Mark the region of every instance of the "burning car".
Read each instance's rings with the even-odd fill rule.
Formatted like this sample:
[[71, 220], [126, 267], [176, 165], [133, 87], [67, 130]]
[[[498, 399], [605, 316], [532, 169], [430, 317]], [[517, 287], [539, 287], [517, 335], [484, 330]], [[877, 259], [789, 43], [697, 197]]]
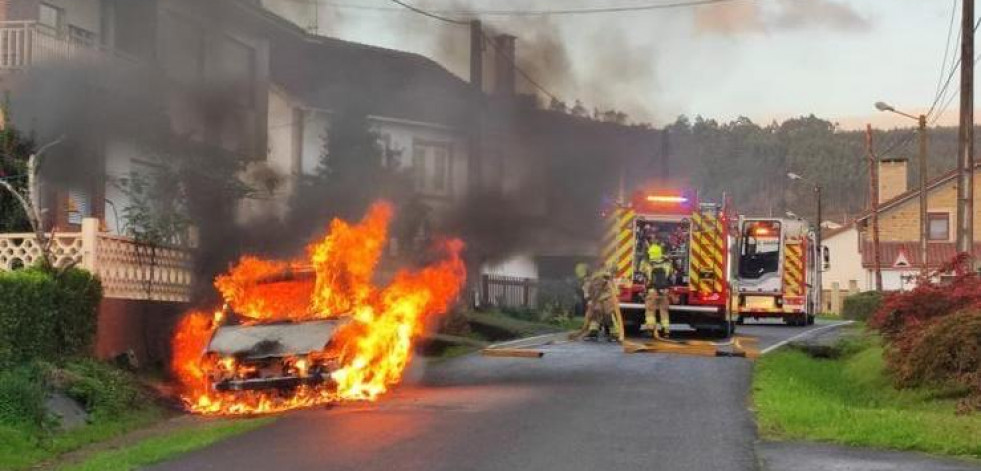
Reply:
[[299, 322], [286, 321], [268, 324], [223, 325], [216, 329], [205, 351], [206, 363], [214, 365], [208, 377], [211, 388], [218, 392], [264, 390], [295, 391], [299, 386], [325, 387], [330, 388], [331, 374], [339, 368], [339, 356], [331, 344], [336, 332], [349, 321], [348, 316], [334, 319]]
[[206, 311], [189, 311], [178, 323], [172, 341], [172, 370], [181, 384], [181, 397], [189, 411], [202, 414], [246, 414], [267, 413], [339, 401], [374, 401], [400, 380], [414, 352], [414, 344], [434, 318], [446, 312], [458, 295], [467, 273], [460, 255], [464, 244], [455, 238], [442, 241], [438, 246], [443, 258], [413, 269], [400, 269], [382, 286], [374, 274], [386, 244], [393, 207], [386, 203], [373, 204], [362, 221], [354, 225], [335, 218], [324, 238], [309, 245], [305, 255], [289, 260], [272, 260], [246, 255], [213, 283], [227, 306], [211, 315]]

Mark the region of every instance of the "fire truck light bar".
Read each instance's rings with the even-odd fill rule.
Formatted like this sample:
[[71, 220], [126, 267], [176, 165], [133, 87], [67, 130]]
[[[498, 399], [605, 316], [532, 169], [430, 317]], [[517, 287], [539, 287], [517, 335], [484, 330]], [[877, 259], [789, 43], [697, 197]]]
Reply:
[[684, 203], [688, 202], [688, 198], [681, 196], [661, 196], [651, 195], [646, 198], [647, 201], [657, 203]]

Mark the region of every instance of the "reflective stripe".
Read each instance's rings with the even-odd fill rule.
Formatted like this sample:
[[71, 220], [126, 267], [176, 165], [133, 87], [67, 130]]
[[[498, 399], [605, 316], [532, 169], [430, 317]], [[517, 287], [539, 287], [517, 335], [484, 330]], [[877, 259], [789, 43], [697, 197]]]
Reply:
[[786, 243], [784, 251], [785, 255], [784, 260], [784, 273], [783, 277], [784, 285], [784, 292], [785, 296], [794, 297], [803, 296], [804, 292], [803, 288], [805, 283], [804, 274], [803, 243], [800, 241]]
[[607, 227], [604, 236], [601, 254], [604, 261], [604, 266], [615, 268], [617, 278], [633, 279], [634, 225], [635, 212], [628, 208], [616, 208], [606, 220]]
[[[691, 219], [691, 252], [689, 276], [689, 287], [691, 291], [704, 295], [722, 292], [724, 287], [724, 273], [725, 243], [723, 235], [723, 221], [714, 214], [706, 214], [694, 212]], [[703, 277], [702, 273], [710, 273], [712, 277]]]

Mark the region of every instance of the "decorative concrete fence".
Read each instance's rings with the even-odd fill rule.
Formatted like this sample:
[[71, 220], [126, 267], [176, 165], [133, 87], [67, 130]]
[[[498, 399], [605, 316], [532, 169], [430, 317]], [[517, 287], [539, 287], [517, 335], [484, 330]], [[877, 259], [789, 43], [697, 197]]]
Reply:
[[[183, 302], [189, 302], [192, 277], [192, 259], [190, 250], [177, 247], [141, 244], [129, 238], [99, 232], [99, 220], [91, 218], [83, 219], [81, 232], [71, 233], [56, 233], [53, 237], [52, 250], [53, 262], [57, 267], [73, 263], [98, 275], [102, 281], [105, 298], [120, 299]], [[41, 247], [33, 233], [0, 233], [0, 270], [8, 271], [30, 266], [41, 259]]]

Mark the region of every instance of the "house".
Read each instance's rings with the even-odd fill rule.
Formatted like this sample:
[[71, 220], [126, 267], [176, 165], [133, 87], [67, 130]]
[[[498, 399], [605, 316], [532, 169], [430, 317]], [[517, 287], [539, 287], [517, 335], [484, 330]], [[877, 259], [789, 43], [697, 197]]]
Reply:
[[[919, 188], [909, 189], [907, 162], [901, 159], [883, 161], [879, 162], [880, 198], [878, 221], [880, 246], [879, 260], [884, 290], [908, 290], [915, 286], [915, 279], [924, 266], [936, 269], [957, 255], [954, 229], [957, 223], [957, 171], [951, 171], [927, 183], [927, 200], [928, 234], [927, 252], [923, 255], [920, 244], [920, 231]], [[865, 213], [855, 220], [855, 226], [859, 233], [858, 252], [865, 275], [861, 283], [861, 290], [873, 289], [875, 260], [871, 229], [871, 213]], [[975, 175], [974, 208], [974, 234], [981, 234], [981, 197], [978, 193], [981, 183]], [[975, 243], [973, 253], [975, 257], [981, 255], [981, 244]]]
[[287, 180], [270, 200], [250, 202], [243, 217], [247, 218], [274, 212], [285, 216], [287, 201], [298, 179], [316, 172], [331, 136], [331, 122], [341, 114], [348, 112], [363, 113], [385, 154], [392, 158], [387, 164], [410, 173], [416, 194], [439, 215], [468, 192], [468, 180], [471, 95], [470, 85], [430, 59], [418, 55], [309, 34], [299, 27], [270, 15], [280, 26], [271, 41], [268, 136], [267, 166]]
[[[11, 98], [12, 121], [19, 129], [34, 132], [40, 143], [58, 142], [46, 156], [59, 164], [45, 166], [41, 174], [41, 201], [49, 226], [58, 232], [60, 257], [77, 262], [101, 276], [105, 297], [100, 307], [96, 353], [106, 357], [131, 349], [143, 360], [161, 360], [167, 356], [170, 324], [185, 310], [190, 300], [195, 261], [187, 249], [161, 244], [148, 245], [129, 236], [134, 223], [126, 217], [133, 200], [123, 187], [132, 175], [152, 173], [168, 155], [156, 145], [181, 143], [182, 149], [221, 154], [244, 160], [262, 158], [267, 145], [268, 45], [269, 25], [256, 15], [254, 4], [235, 0], [7, 0], [0, 3], [0, 86]], [[0, 245], [9, 255], [0, 270], [33, 263], [37, 248], [31, 235], [1, 234]]]

